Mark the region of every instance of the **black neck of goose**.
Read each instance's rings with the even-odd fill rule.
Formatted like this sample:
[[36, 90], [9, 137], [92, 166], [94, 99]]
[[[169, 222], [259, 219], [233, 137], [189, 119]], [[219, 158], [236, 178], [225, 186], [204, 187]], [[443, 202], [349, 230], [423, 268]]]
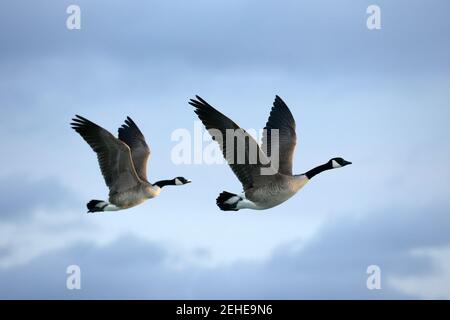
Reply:
[[306, 177], [309, 179], [313, 178], [313, 177], [322, 172], [328, 170], [333, 169], [332, 164], [329, 162], [326, 163], [321, 165], [320, 165], [310, 170], [305, 173]]
[[175, 180], [174, 179], [170, 180], [164, 180], [158, 181], [152, 184], [155, 185], [161, 188], [168, 185], [175, 185]]

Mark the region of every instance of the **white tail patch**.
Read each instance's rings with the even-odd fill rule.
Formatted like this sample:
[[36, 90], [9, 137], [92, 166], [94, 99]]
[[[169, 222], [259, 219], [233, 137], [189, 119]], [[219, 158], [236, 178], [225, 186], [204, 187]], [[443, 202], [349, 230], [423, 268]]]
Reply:
[[224, 202], [226, 204], [231, 205], [237, 203], [240, 199], [241, 201], [241, 197], [240, 197], [236, 195], [237, 196], [233, 196]]
[[[255, 204], [254, 202], [247, 199], [245, 195], [245, 193], [242, 193], [238, 196], [235, 197], [238, 198], [238, 201], [236, 205], [236, 209], [250, 209], [259, 210], [263, 209]], [[234, 196], [233, 198], [235, 198]]]
[[247, 199], [243, 199], [237, 203], [236, 208], [239, 209], [248, 209], [261, 210], [265, 208], [260, 207], [253, 202]]
[[98, 203], [94, 206], [97, 208], [101, 209], [108, 205], [109, 203], [103, 201]]
[[120, 210], [120, 208], [112, 204], [110, 204], [108, 203], [106, 207], [102, 210], [105, 211], [116, 211]]

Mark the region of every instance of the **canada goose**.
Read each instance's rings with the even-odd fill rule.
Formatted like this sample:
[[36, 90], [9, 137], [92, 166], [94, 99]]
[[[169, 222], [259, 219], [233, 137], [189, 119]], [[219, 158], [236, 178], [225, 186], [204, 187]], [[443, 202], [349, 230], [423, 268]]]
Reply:
[[98, 200], [92, 200], [87, 203], [88, 212], [115, 211], [130, 208], [159, 195], [162, 187], [169, 185], [182, 185], [192, 182], [180, 176], [170, 180], [162, 180], [151, 184], [147, 179], [147, 164], [150, 154], [150, 150], [143, 135], [137, 126], [131, 118], [127, 117], [124, 124], [118, 129], [118, 138], [114, 137], [110, 132], [83, 117], [76, 115], [71, 124], [72, 128], [87, 142], [96, 153], [102, 174], [109, 189], [109, 202]]
[[[246, 208], [259, 210], [271, 208], [280, 204], [287, 200], [295, 194], [314, 176], [326, 170], [343, 167], [352, 163], [339, 157], [330, 159], [328, 162], [299, 175], [292, 175], [293, 156], [296, 143], [295, 121], [289, 109], [280, 97], [276, 96], [270, 115], [265, 128], [261, 148], [257, 143], [248, 133], [227, 117], [218, 111], [200, 97], [196, 96], [197, 100], [191, 99], [189, 104], [195, 107], [195, 112], [206, 128], [219, 145], [224, 156], [234, 173], [243, 185], [243, 191], [240, 195], [224, 191], [220, 194], [216, 201], [219, 208], [225, 211], [235, 211]], [[278, 170], [263, 174], [261, 169], [267, 167], [272, 150], [272, 141], [269, 137], [275, 128], [279, 138], [278, 147], [279, 157]], [[233, 140], [237, 136], [241, 140], [241, 144], [233, 142], [231, 146], [227, 148], [227, 136], [231, 132]], [[253, 162], [249, 161], [251, 157], [250, 150], [258, 150], [258, 160]], [[238, 146], [242, 146], [240, 153], [244, 152], [245, 162], [236, 161], [236, 156], [239, 157]], [[240, 132], [241, 136], [234, 134]]]

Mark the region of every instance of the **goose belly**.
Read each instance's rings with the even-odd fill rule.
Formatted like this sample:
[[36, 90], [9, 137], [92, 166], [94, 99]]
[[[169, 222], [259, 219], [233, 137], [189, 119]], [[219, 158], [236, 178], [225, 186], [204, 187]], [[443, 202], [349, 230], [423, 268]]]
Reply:
[[148, 195], [146, 195], [144, 191], [138, 190], [129, 190], [131, 191], [127, 191], [115, 194], [110, 196], [109, 201], [113, 204], [123, 209], [130, 208], [138, 205], [149, 199]]
[[286, 201], [292, 197], [296, 192], [291, 192], [284, 190], [279, 190], [281, 191], [269, 194], [265, 192], [257, 192], [253, 193], [250, 197], [246, 197], [248, 201], [251, 201], [254, 205], [260, 209], [268, 209], [276, 206]]
[[250, 190], [245, 193], [246, 199], [252, 202], [256, 206], [260, 209], [268, 209], [276, 206], [286, 201], [296, 194], [308, 181], [307, 179], [301, 179], [303, 180], [289, 181], [283, 184], [269, 184], [265, 186], [259, 188], [255, 190]]

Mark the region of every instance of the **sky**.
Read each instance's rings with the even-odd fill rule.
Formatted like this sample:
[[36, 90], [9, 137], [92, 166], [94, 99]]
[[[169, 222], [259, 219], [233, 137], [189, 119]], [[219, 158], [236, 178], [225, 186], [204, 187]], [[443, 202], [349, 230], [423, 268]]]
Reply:
[[[0, 128], [2, 155], [0, 159], [0, 299], [56, 299], [450, 299], [450, 126], [450, 50], [448, 13], [450, 6], [446, 0], [349, 1], [242, 0], [214, 1], [100, 1], [5, 0], [0, 3]], [[188, 103], [197, 93], [244, 128], [263, 129], [276, 94], [284, 99], [296, 120], [298, 141], [294, 161], [294, 172], [302, 173], [339, 155], [354, 163], [350, 166], [320, 174], [288, 202], [266, 211], [242, 210], [236, 213], [221, 212], [214, 202], [220, 191], [241, 192], [241, 185], [226, 164], [180, 164], [173, 162], [172, 151], [178, 143], [172, 135], [180, 128], [193, 133], [199, 122]], [[92, 150], [68, 125], [75, 113], [86, 117], [115, 134], [127, 116], [134, 118], [152, 150], [148, 171], [150, 182], [180, 176], [193, 180], [190, 185], [164, 188], [160, 196], [130, 210], [88, 216], [85, 205], [91, 199], [106, 199], [108, 193]], [[66, 29], [66, 8], [73, 3], [81, 8], [81, 30]], [[368, 30], [366, 8], [374, 3], [381, 8], [381, 30]], [[70, 265], [81, 267], [81, 290], [67, 290], [67, 269]], [[381, 289], [367, 289], [367, 267], [376, 264], [381, 272]]]

